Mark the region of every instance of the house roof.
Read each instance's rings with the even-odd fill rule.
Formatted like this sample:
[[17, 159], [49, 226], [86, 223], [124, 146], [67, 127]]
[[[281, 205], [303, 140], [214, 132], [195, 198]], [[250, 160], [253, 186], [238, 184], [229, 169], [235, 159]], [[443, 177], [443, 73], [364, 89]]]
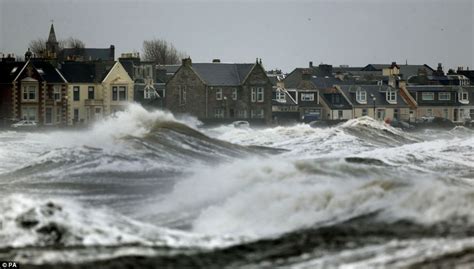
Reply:
[[400, 67], [400, 74], [403, 74], [403, 78], [406, 79], [410, 78], [410, 77], [418, 75], [418, 71], [421, 69], [422, 69], [426, 70], [428, 75], [430, 75], [433, 73], [434, 69], [433, 69], [429, 66], [425, 64], [423, 65], [399, 65]]
[[460, 87], [458, 86], [453, 86], [455, 87], [450, 86], [438, 85], [421, 85], [419, 86], [409, 86], [405, 87], [410, 91], [417, 92], [429, 91], [430, 92], [437, 92], [454, 91], [458, 91], [456, 90]]
[[331, 77], [314, 77], [314, 75], [311, 79], [312, 82], [317, 88], [322, 89], [333, 87], [335, 85], [337, 85], [341, 83], [341, 80], [337, 78]]
[[113, 66], [113, 63], [95, 62], [66, 62], [61, 67], [61, 71], [65, 77], [68, 82], [75, 83], [97, 83], [102, 81], [108, 73]]
[[64, 83], [66, 82], [63, 77], [59, 70], [56, 69], [50, 62], [44, 61], [31, 61], [32, 64], [44, 80], [51, 83]]
[[11, 83], [17, 76], [18, 75], [25, 64], [25, 62], [0, 62], [0, 83]]
[[250, 72], [255, 64], [247, 64], [225, 63], [193, 63], [192, 68], [206, 84], [216, 86], [237, 86], [242, 84], [247, 76]]
[[[405, 101], [401, 96], [399, 90], [394, 88], [387, 85], [340, 85], [339, 87], [347, 98], [349, 98], [351, 103], [355, 106], [364, 107], [373, 107], [374, 103], [371, 98], [372, 94], [375, 98], [375, 106], [387, 106], [408, 107], [408, 105]], [[359, 104], [356, 100], [356, 91], [359, 87], [367, 92], [367, 104]], [[389, 90], [396, 91], [397, 97], [397, 104], [391, 104], [387, 102], [386, 97], [386, 91]]]
[[110, 48], [83, 48], [79, 49], [75, 48], [66, 48], [61, 51], [60, 56], [61, 59], [66, 60], [70, 57], [76, 56], [80, 56], [86, 61], [94, 61], [99, 60], [108, 61], [106, 60], [113, 61], [114, 59], [114, 51], [113, 47], [108, 47]]
[[[337, 91], [336, 91], [329, 90], [325, 91], [321, 94], [320, 95], [324, 102], [332, 109], [350, 109], [353, 107], [352, 106], [348, 101], [344, 95]], [[340, 96], [339, 101], [340, 102], [336, 104], [334, 101], [334, 95], [337, 94]]]

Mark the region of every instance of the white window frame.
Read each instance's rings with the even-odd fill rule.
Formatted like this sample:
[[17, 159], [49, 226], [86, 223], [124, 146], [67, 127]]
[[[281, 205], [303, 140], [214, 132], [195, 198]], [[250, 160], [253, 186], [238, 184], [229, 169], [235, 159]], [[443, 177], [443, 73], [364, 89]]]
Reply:
[[421, 99], [424, 101], [433, 101], [434, 99], [434, 92], [422, 92]]
[[223, 92], [222, 88], [218, 88], [217, 90], [216, 88], [216, 100], [222, 100], [223, 98]]
[[251, 112], [251, 118], [258, 119], [263, 119], [264, 117], [264, 109], [252, 109]]
[[22, 101], [29, 102], [34, 102], [38, 101], [38, 86], [33, 84], [25, 84], [22, 88]]
[[280, 102], [281, 103], [286, 103], [286, 99], [285, 92], [283, 90], [279, 89], [277, 89], [276, 92], [276, 101]]
[[156, 93], [155, 89], [154, 89], [150, 87], [151, 88], [145, 88], [144, 91], [144, 99], [154, 99], [156, 97]]
[[[128, 87], [125, 85], [115, 85], [113, 86], [112, 87], [112, 101], [120, 102], [123, 101], [127, 101], [128, 99]], [[124, 95], [122, 99], [121, 97], [121, 93], [122, 94]], [[116, 95], [114, 95], [114, 92], [116, 92]]]
[[61, 92], [61, 86], [59, 85], [54, 85], [53, 88], [53, 100], [58, 101], [60, 101], [62, 99]]
[[461, 91], [461, 93], [459, 95], [459, 101], [467, 101], [469, 100], [469, 96], [467, 91]]
[[365, 104], [367, 103], [367, 92], [364, 90], [357, 90], [356, 93], [356, 100], [358, 103]]
[[397, 96], [396, 91], [390, 90], [389, 91], [388, 90], [386, 94], [387, 96], [387, 102], [393, 104], [395, 104], [397, 101]]
[[237, 111], [238, 118], [247, 118], [247, 110], [243, 109]]
[[[438, 95], [438, 100], [443, 101], [447, 101], [451, 100], [451, 93], [449, 92], [439, 92]], [[443, 99], [442, 97], [443, 95]]]
[[220, 108], [216, 108], [214, 112], [214, 117], [217, 118], [224, 118], [225, 116], [224, 109]]
[[382, 108], [378, 108], [377, 110], [376, 108], [376, 118], [380, 120], [384, 120], [386, 116], [386, 110]]
[[314, 95], [314, 93], [301, 93], [301, 101], [313, 101], [315, 100]]
[[[24, 120], [34, 121], [37, 122], [38, 118], [38, 108], [33, 106], [22, 106], [21, 111], [21, 118]], [[32, 114], [34, 117], [33, 119], [31, 116]], [[32, 112], [34, 113], [29, 113]]]
[[[73, 94], [72, 98], [73, 97], [72, 99], [73, 101], [80, 101], [80, 87], [78, 86], [73, 86]], [[77, 100], [74, 98], [75, 96], [76, 91], [78, 94], [78, 98]]]
[[234, 100], [234, 101], [238, 99], [238, 93], [237, 88], [233, 88], [232, 91], [232, 100]]
[[264, 102], [264, 88], [262, 87], [257, 87], [257, 102]]

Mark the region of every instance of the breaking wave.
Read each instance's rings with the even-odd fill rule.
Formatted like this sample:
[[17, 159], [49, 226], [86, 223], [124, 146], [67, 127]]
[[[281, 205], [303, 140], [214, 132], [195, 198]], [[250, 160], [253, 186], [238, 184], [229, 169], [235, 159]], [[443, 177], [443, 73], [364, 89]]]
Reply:
[[[451, 261], [456, 255], [474, 255], [474, 212], [474, 140], [472, 130], [461, 127], [446, 131], [424, 131], [408, 133], [367, 117], [358, 118], [329, 128], [314, 128], [305, 124], [284, 127], [262, 128], [237, 128], [232, 125], [209, 128], [200, 127], [195, 119], [179, 119], [163, 111], [148, 112], [137, 105], [130, 105], [128, 109], [87, 129], [44, 133], [0, 132], [0, 191], [11, 194], [0, 197], [0, 223], [0, 258], [34, 259], [32, 263], [68, 267], [68, 257], [85, 267], [116, 268], [128, 263], [154, 267], [158, 264], [178, 267], [195, 266], [197, 261], [205, 268], [268, 267], [323, 268], [347, 265], [355, 267], [412, 266]], [[89, 246], [94, 246], [98, 253], [91, 253]]]

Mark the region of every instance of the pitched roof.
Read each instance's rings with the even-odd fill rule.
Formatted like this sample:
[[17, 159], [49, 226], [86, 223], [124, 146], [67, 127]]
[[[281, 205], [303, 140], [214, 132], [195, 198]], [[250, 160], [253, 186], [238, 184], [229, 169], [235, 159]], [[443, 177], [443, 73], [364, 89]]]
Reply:
[[60, 59], [66, 60], [71, 57], [78, 56], [82, 57], [84, 61], [94, 61], [98, 60], [109, 61], [113, 61], [115, 56], [114, 55], [114, 51], [113, 47], [109, 47], [109, 48], [68, 48], [63, 49], [60, 54]]
[[25, 64], [25, 62], [0, 62], [0, 83], [11, 83], [22, 69]]
[[332, 87], [341, 83], [341, 80], [337, 78], [331, 77], [312, 77], [311, 80], [314, 85], [319, 89], [323, 89]]
[[57, 41], [54, 28], [53, 24], [51, 24], [50, 30], [47, 42], [52, 43], [56, 43]]
[[206, 84], [216, 86], [237, 86], [242, 84], [247, 76], [250, 72], [255, 64], [219, 63], [193, 63], [192, 68]]
[[35, 60], [31, 61], [31, 62], [42, 78], [46, 81], [50, 83], [64, 83], [66, 82], [63, 77], [59, 70], [56, 69], [50, 62], [46, 61], [33, 61]]
[[102, 81], [108, 73], [113, 66], [113, 62], [104, 63], [106, 62], [65, 62], [61, 67], [61, 71], [69, 83], [97, 83]]
[[[339, 85], [340, 88], [346, 97], [350, 99], [351, 103], [356, 106], [369, 107], [373, 107], [374, 103], [370, 96], [374, 95], [375, 99], [375, 106], [387, 106], [408, 107], [408, 105], [405, 101], [400, 95], [399, 89], [396, 89], [387, 85]], [[356, 91], [359, 87], [367, 92], [367, 104], [359, 104], [356, 100]], [[396, 91], [397, 97], [397, 104], [391, 104], [387, 102], [386, 97], [386, 91], [389, 90]]]
[[426, 70], [428, 75], [430, 75], [432, 74], [434, 70], [429, 66], [425, 64], [423, 65], [399, 65], [400, 67], [400, 74], [403, 74], [404, 79], [408, 79], [409, 77], [418, 75], [418, 70], [422, 69]]

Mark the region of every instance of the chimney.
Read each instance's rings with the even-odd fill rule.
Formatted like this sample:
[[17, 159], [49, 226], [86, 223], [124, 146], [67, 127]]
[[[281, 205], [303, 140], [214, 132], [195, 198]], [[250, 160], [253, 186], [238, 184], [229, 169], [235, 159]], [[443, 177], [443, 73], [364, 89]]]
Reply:
[[182, 59], [182, 65], [185, 66], [192, 66], [192, 61], [190, 57]]
[[109, 56], [110, 60], [115, 60], [115, 47], [114, 45], [110, 45], [110, 47]]
[[313, 62], [311, 60], [309, 63], [309, 68], [313, 68]]
[[217, 59], [213, 59], [212, 62], [213, 63], [220, 63], [221, 61], [222, 60], [215, 58]]

